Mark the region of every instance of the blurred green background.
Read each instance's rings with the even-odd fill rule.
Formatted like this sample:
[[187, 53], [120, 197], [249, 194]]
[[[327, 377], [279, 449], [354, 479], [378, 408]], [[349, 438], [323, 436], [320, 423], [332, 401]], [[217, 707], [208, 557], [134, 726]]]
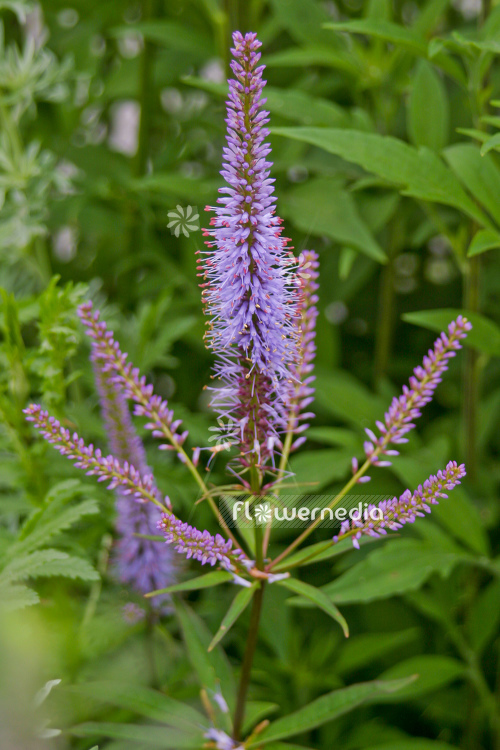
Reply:
[[[308, 441], [291, 463], [298, 483], [315, 481], [314, 493], [330, 494], [349, 477], [351, 455], [362, 453], [363, 429], [380, 418], [434, 337], [461, 310], [474, 322], [469, 346], [454, 363], [398, 462], [373, 474], [370, 493], [387, 496], [414, 487], [452, 458], [466, 462], [469, 477], [433, 515], [399, 538], [307, 568], [307, 578], [342, 605], [353, 635], [345, 643], [326, 615], [287, 606], [281, 589], [267, 602], [251, 697], [286, 713], [336, 687], [359, 680], [419, 673], [418, 686], [300, 737], [303, 745], [324, 749], [444, 750], [448, 746], [500, 749], [500, 568], [499, 555], [500, 277], [500, 5], [482, 0], [370, 0], [239, 0], [47, 1], [0, 0], [0, 200], [0, 596], [9, 612], [0, 618], [0, 747], [4, 750], [40, 748], [143, 748], [139, 736], [110, 740], [112, 732], [84, 722], [127, 722], [143, 727], [137, 713], [72, 694], [70, 685], [108, 678], [159, 687], [180, 700], [196, 701], [199, 689], [196, 666], [186, 655], [175, 616], [129, 624], [121, 608], [135, 596], [114, 583], [110, 568], [113, 538], [113, 499], [37, 439], [21, 413], [30, 400], [39, 401], [90, 441], [105, 444], [88, 354], [75, 313], [77, 303], [91, 296], [131, 358], [190, 429], [190, 445], [207, 445], [213, 419], [204, 390], [213, 361], [201, 342], [204, 328], [195, 257], [219, 186], [231, 30], [258, 31], [266, 72], [278, 209], [297, 254], [306, 247], [318, 250], [321, 264], [315, 420]], [[149, 464], [183, 518], [215, 528], [204, 506], [193, 508], [197, 489], [178, 464], [146, 438]], [[223, 588], [187, 597], [213, 634], [232, 593]], [[224, 642], [231, 664], [239, 664], [246, 634], [244, 616]], [[63, 578], [64, 561], [45, 568], [50, 549], [80, 560]], [[38, 709], [33, 709], [36, 692], [50, 679], [62, 679]], [[276, 549], [292, 538], [280, 530]], [[53, 739], [43, 725], [65, 730]], [[212, 478], [223, 480], [222, 465], [216, 464]]]

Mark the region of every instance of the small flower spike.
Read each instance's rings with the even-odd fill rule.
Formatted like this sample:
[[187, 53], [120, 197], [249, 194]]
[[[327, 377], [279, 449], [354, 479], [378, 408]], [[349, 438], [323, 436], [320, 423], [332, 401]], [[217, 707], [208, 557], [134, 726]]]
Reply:
[[[157, 524], [160, 517], [160, 509], [150, 502], [144, 503], [137, 503], [118, 489], [115, 491], [117, 515], [115, 525], [119, 535], [114, 554], [115, 569], [120, 580], [142, 594], [166, 588], [176, 582], [179, 572], [175, 555], [170, 547], [144, 537], [156, 534]], [[123, 466], [125, 462], [136, 467], [141, 476], [150, 475], [142, 442], [133, 427], [127, 403], [121, 389], [113, 381], [112, 373], [104, 372], [98, 359], [93, 359], [94, 374], [110, 449]], [[165, 605], [170, 599], [164, 596], [159, 596], [150, 600], [154, 609], [165, 609]], [[155, 496], [160, 497], [158, 490], [154, 486]]]
[[78, 314], [92, 342], [92, 360], [100, 365], [101, 372], [113, 374], [113, 382], [122, 389], [124, 396], [135, 403], [134, 415], [145, 417], [148, 421], [144, 426], [151, 431], [154, 437], [168, 440], [159, 448], [176, 452], [182, 462], [186, 462], [186, 455], [182, 447], [188, 435], [188, 430], [178, 432], [183, 421], [174, 419], [174, 415], [167, 402], [153, 393], [153, 388], [133, 365], [127, 361], [127, 355], [121, 351], [118, 343], [104, 321], [100, 320], [100, 312], [93, 310], [92, 302], [87, 301], [78, 308]]
[[141, 476], [138, 470], [127, 462], [121, 463], [113, 456], [103, 457], [101, 451], [91, 445], [87, 446], [76, 433], [72, 434], [38, 405], [32, 405], [25, 410], [27, 420], [32, 422], [46, 439], [63, 455], [75, 461], [75, 466], [86, 471], [86, 475], [97, 475], [99, 481], [109, 481], [108, 489], [113, 490], [119, 488], [121, 492], [140, 503], [153, 502], [166, 511], [158, 523], [165, 536], [166, 543], [176, 545], [176, 551], [198, 560], [203, 564], [219, 564], [227, 570], [245, 573], [253, 567], [254, 563], [248, 559], [240, 549], [233, 549], [232, 541], [226, 541], [219, 533], [214, 537], [206, 531], [201, 532], [176, 518], [170, 511], [170, 501], [168, 497], [160, 498], [151, 475]]
[[417, 517], [422, 517], [431, 512], [431, 505], [437, 505], [440, 498], [446, 498], [445, 490], [451, 490], [458, 485], [466, 473], [464, 464], [459, 465], [454, 461], [450, 461], [444, 471], [440, 470], [436, 475], [431, 475], [413, 494], [407, 489], [399, 498], [395, 497], [391, 500], [386, 500], [377, 505], [370, 504], [363, 512], [362, 517], [344, 521], [340, 528], [339, 534], [333, 537], [334, 544], [347, 537], [352, 537], [353, 546], [359, 549], [359, 540], [362, 535], [377, 537], [387, 534], [387, 530], [399, 530], [405, 523], [413, 523]]
[[[449, 365], [449, 361], [462, 346], [461, 342], [472, 328], [471, 322], [461, 315], [450, 324], [447, 332], [442, 332], [436, 340], [433, 347], [424, 358], [422, 365], [416, 367], [408, 385], [403, 386], [403, 394], [393, 399], [388, 411], [384, 416], [384, 421], [376, 421], [380, 436], [367, 427], [365, 431], [369, 439], [363, 444], [368, 463], [379, 467], [390, 466], [392, 461], [380, 457], [393, 457], [400, 453], [389, 446], [409, 442], [405, 435], [415, 427], [414, 420], [421, 416], [421, 409], [432, 400], [435, 391]], [[358, 470], [358, 460], [353, 458], [352, 467], [354, 475]], [[369, 477], [363, 476], [357, 481], [362, 482], [369, 481]]]

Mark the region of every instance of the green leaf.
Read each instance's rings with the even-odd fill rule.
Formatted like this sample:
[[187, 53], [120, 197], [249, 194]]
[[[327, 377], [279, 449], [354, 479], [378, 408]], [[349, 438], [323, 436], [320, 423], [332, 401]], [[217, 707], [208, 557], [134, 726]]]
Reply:
[[352, 195], [331, 179], [319, 178], [307, 182], [290, 191], [280, 201], [280, 210], [283, 216], [291, 221], [296, 227], [309, 234], [329, 236], [340, 244], [347, 244], [377, 261], [383, 263], [387, 262], [387, 256], [374, 238], [362, 219]]
[[248, 701], [246, 705], [245, 714], [245, 719], [242, 732], [245, 735], [249, 734], [254, 727], [267, 716], [279, 709], [279, 705], [275, 703], [264, 701]]
[[[413, 143], [417, 146], [425, 146], [437, 152], [441, 150], [448, 142], [449, 126], [449, 107], [446, 90], [442, 81], [428, 62], [421, 60], [418, 65], [415, 73], [408, 103], [408, 132]], [[429, 111], [433, 113], [429, 117]]]
[[150, 747], [158, 748], [158, 750], [199, 750], [203, 743], [203, 738], [201, 731], [197, 737], [164, 727], [149, 725], [124, 724], [116, 722], [87, 722], [71, 728], [70, 734], [79, 737], [93, 737], [103, 735], [111, 738], [129, 740], [136, 742], [141, 742]]
[[183, 24], [172, 21], [157, 18], [153, 21], [146, 21], [113, 28], [110, 32], [115, 37], [127, 36], [134, 32], [140, 33], [148, 40], [204, 61], [211, 55], [215, 53], [210, 35], [201, 33], [191, 26], [188, 28]]
[[331, 617], [340, 625], [346, 638], [350, 637], [348, 625], [345, 619], [338, 609], [322, 591], [304, 582], [294, 578], [288, 578], [278, 582], [280, 586], [284, 587], [295, 593], [307, 598]]
[[129, 185], [130, 189], [139, 192], [145, 191], [162, 196], [164, 195], [189, 201], [199, 201], [201, 204], [213, 199], [217, 194], [219, 181], [203, 180], [195, 179], [175, 173], [158, 172], [143, 177], [130, 180]]
[[221, 691], [230, 708], [234, 708], [235, 684], [231, 668], [224, 653], [220, 647], [216, 647], [213, 651], [207, 652], [211, 639], [211, 635], [202, 620], [183, 602], [177, 601], [175, 607], [182, 631], [190, 662], [198, 677], [202, 686], [214, 692]]
[[474, 203], [464, 190], [452, 171], [448, 168], [435, 153], [424, 147], [417, 149], [394, 137], [352, 130], [321, 128], [295, 127], [297, 128], [273, 128], [272, 133], [308, 143], [360, 165], [365, 169], [399, 186], [403, 194], [427, 201], [453, 206], [476, 220], [485, 227], [491, 228], [491, 224], [486, 216]]
[[148, 598], [161, 594], [170, 593], [175, 593], [203, 589], [219, 585], [225, 582], [233, 581], [233, 577], [231, 573], [224, 571], [214, 571], [178, 584], [175, 584], [164, 589], [150, 592], [145, 595]]
[[253, 597], [259, 584], [255, 583], [248, 587], [244, 587], [238, 592], [225, 615], [217, 632], [213, 638], [208, 648], [210, 653], [226, 634], [242, 613], [246, 608]]
[[288, 68], [299, 67], [304, 67], [316, 65], [335, 68], [343, 71], [353, 76], [358, 77], [362, 72], [362, 68], [354, 56], [343, 50], [335, 50], [330, 47], [319, 45], [312, 46], [295, 47], [271, 54], [266, 56], [266, 66], [270, 68], [275, 67], [284, 67]]
[[422, 738], [406, 738], [401, 740], [388, 742], [383, 744], [371, 745], [364, 748], [364, 750], [454, 750], [454, 747], [444, 742]]
[[483, 253], [491, 249], [495, 249], [500, 248], [500, 234], [491, 230], [479, 230], [474, 236], [469, 246], [467, 254], [468, 257], [472, 257]]
[[436, 331], [446, 330], [449, 323], [457, 318], [460, 314], [466, 316], [471, 322], [473, 327], [464, 341], [465, 345], [471, 346], [491, 356], [500, 356], [500, 328], [491, 320], [475, 312], [452, 308], [441, 308], [443, 309], [421, 311], [403, 314], [402, 319], [406, 322]]
[[500, 133], [497, 133], [490, 137], [482, 131], [479, 132], [486, 136], [483, 144], [481, 148], [481, 156], [484, 156], [492, 150], [499, 150], [500, 146]]
[[39, 597], [36, 592], [23, 585], [19, 585], [0, 585], [0, 611], [12, 611], [34, 605], [39, 602]]
[[463, 557], [450, 553], [444, 553], [427, 544], [414, 540], [392, 539], [384, 547], [376, 549], [333, 582], [323, 587], [322, 591], [337, 604], [368, 602], [394, 596], [418, 589], [436, 571], [445, 577], [449, 575], [454, 566], [460, 562]]
[[336, 673], [343, 675], [357, 670], [376, 660], [380, 659], [386, 655], [391, 654], [415, 641], [420, 632], [418, 628], [411, 628], [406, 630], [380, 633], [369, 633], [356, 636], [345, 643], [340, 651], [335, 666]]
[[135, 713], [152, 720], [164, 723], [172, 727], [185, 731], [194, 731], [199, 734], [200, 727], [208, 726], [208, 720], [194, 708], [152, 689], [135, 684], [126, 684], [106, 680], [73, 685], [68, 688], [70, 692], [100, 701], [106, 702], [123, 709]]
[[[294, 475], [292, 480], [297, 483], [297, 493], [302, 494], [314, 493], [336, 480], [344, 478], [349, 471], [352, 457], [351, 453], [344, 450], [329, 450], [304, 451], [291, 459], [290, 467]], [[289, 495], [294, 490], [287, 490]], [[299, 496], [294, 492], [295, 497]]]
[[367, 19], [359, 19], [343, 22], [328, 23], [324, 25], [324, 28], [336, 31], [346, 31], [352, 33], [370, 36], [390, 42], [415, 54], [425, 56], [427, 53], [427, 43], [425, 39], [411, 29], [382, 19], [365, 18]]
[[364, 703], [374, 703], [387, 694], [400, 690], [411, 680], [405, 679], [403, 680], [387, 681], [379, 680], [357, 684], [324, 695], [298, 711], [275, 721], [258, 736], [248, 747], [257, 747], [264, 744], [308, 731], [328, 722], [353, 710]]
[[475, 600], [471, 604], [469, 608], [467, 620], [465, 625], [469, 638], [470, 643], [475, 651], [481, 654], [489, 643], [497, 633], [500, 620], [500, 580], [497, 579], [492, 581], [489, 585], [478, 594]]
[[316, 384], [316, 398], [321, 407], [337, 418], [340, 418], [351, 424], [361, 427], [370, 426], [383, 415], [386, 408], [385, 400], [375, 395], [351, 374], [340, 370], [330, 371], [318, 368]]
[[491, 155], [482, 156], [477, 146], [469, 143], [462, 143], [451, 146], [444, 150], [443, 155], [462, 183], [485, 208], [498, 224], [500, 224], [500, 206], [496, 198], [500, 191], [500, 171]]
[[392, 667], [382, 674], [380, 679], [403, 679], [412, 675], [418, 675], [417, 679], [412, 684], [402, 688], [398, 695], [382, 697], [381, 701], [393, 703], [408, 699], [413, 699], [437, 690], [464, 676], [466, 669], [462, 663], [450, 657], [438, 655], [423, 655], [410, 658]]
[[[273, 570], [277, 572], [293, 567], [299, 567], [312, 564], [326, 560], [353, 550], [352, 539], [346, 538], [334, 545], [331, 541], [325, 542], [319, 542], [308, 546], [291, 555], [284, 560], [281, 565], [277, 565]], [[368, 544], [372, 544], [379, 540], [364, 535], [359, 541], [360, 547]]]
[[58, 500], [54, 500], [53, 502], [38, 510], [30, 517], [23, 528], [19, 539], [11, 548], [11, 554], [16, 556], [33, 550], [44, 545], [54, 537], [69, 528], [85, 516], [97, 514], [100, 510], [96, 500], [86, 500], [80, 503], [61, 510]]
[[36, 551], [28, 555], [15, 556], [0, 574], [0, 581], [19, 581], [29, 578], [35, 578], [55, 576], [60, 576], [85, 580], [99, 580], [99, 575], [86, 560], [71, 556], [66, 553], [53, 549]]
[[[311, 125], [331, 127], [347, 127], [351, 119], [345, 109], [326, 99], [314, 97], [303, 91], [295, 89], [288, 89], [266, 86], [266, 109], [272, 114], [307, 125]], [[186, 84], [198, 88], [225, 99], [227, 95], [227, 83], [217, 83], [193, 76], [187, 76], [181, 80]]]

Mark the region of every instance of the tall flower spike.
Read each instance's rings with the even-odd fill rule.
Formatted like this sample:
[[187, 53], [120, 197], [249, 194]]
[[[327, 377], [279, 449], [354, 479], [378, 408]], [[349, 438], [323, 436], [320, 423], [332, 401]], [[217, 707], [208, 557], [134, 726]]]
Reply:
[[124, 396], [135, 402], [134, 415], [146, 417], [148, 421], [144, 426], [151, 431], [154, 437], [169, 441], [159, 447], [162, 449], [175, 451], [182, 462], [186, 463], [187, 457], [182, 447], [188, 435], [188, 431], [178, 432], [182, 420], [174, 420], [173, 410], [169, 409], [167, 402], [153, 393], [153, 386], [147, 383], [145, 377], [140, 375], [140, 371], [127, 361], [127, 355], [121, 351], [118, 343], [104, 321], [100, 320], [100, 311], [94, 311], [92, 303], [88, 300], [78, 308], [78, 314], [86, 330], [87, 335], [92, 339], [92, 361], [98, 363], [102, 372], [112, 375], [112, 381], [123, 390]]
[[371, 504], [364, 510], [363, 517], [344, 521], [341, 526], [339, 534], [333, 537], [334, 544], [351, 535], [354, 547], [359, 548], [359, 539], [364, 535], [376, 537], [387, 534], [387, 530], [399, 530], [405, 523], [413, 523], [417, 517], [422, 517], [431, 512], [431, 505], [437, 505], [440, 498], [446, 498], [445, 490], [451, 490], [458, 485], [466, 473], [464, 464], [459, 465], [454, 461], [450, 461], [444, 471], [440, 470], [436, 475], [432, 475], [412, 494], [408, 489], [398, 498], [381, 502], [378, 506]]
[[[398, 456], [398, 451], [390, 448], [391, 444], [402, 444], [408, 442], [405, 435], [415, 427], [414, 420], [421, 416], [421, 409], [432, 400], [436, 388], [441, 381], [444, 373], [448, 368], [449, 361], [462, 346], [461, 342], [472, 328], [471, 323], [464, 317], [460, 315], [457, 319], [449, 324], [447, 332], [442, 332], [436, 340], [433, 347], [424, 358], [422, 365], [415, 368], [413, 376], [409, 380], [409, 386], [404, 385], [402, 395], [393, 399], [388, 411], [384, 416], [384, 422], [377, 421], [376, 425], [381, 434], [377, 436], [370, 428], [365, 430], [369, 440], [364, 443], [365, 454], [369, 463], [380, 467], [392, 465], [389, 460], [380, 460], [380, 456]], [[353, 472], [357, 472], [358, 466], [357, 459], [353, 458]], [[360, 481], [366, 481], [368, 477], [361, 477]]]
[[[71, 433], [38, 405], [30, 405], [24, 412], [28, 421], [33, 422], [45, 438], [49, 442], [63, 455], [75, 461], [75, 466], [85, 470], [88, 475], [97, 475], [99, 481], [109, 481], [108, 489], [113, 490], [119, 488], [122, 493], [139, 502], [153, 502], [166, 511], [158, 523], [162, 523], [162, 529], [169, 532], [166, 536], [166, 541], [183, 547], [182, 552], [186, 553], [188, 547], [192, 546], [198, 551], [188, 556], [213, 565], [217, 561], [229, 570], [243, 573], [251, 569], [254, 565], [240, 549], [233, 549], [231, 542], [225, 541], [221, 535], [211, 536], [207, 531], [201, 532], [184, 524], [169, 511], [170, 501], [168, 497], [159, 499], [152, 475], [142, 476], [138, 470], [127, 462], [122, 463], [113, 456], [104, 457], [99, 449], [94, 449], [93, 445], [88, 445], [75, 433]], [[190, 546], [190, 541], [196, 543]]]
[[213, 405], [221, 417], [236, 421], [241, 429], [241, 449], [243, 454], [253, 453], [250, 463], [265, 463], [278, 443], [279, 413], [274, 404], [286, 401], [290, 366], [298, 358], [294, 320], [296, 313], [293, 294], [295, 260], [287, 247], [287, 239], [281, 237], [281, 220], [276, 215], [269, 161], [270, 145], [264, 139], [270, 134], [266, 126], [269, 113], [262, 109], [263, 74], [264, 66], [258, 66], [261, 44], [253, 33], [234, 32], [231, 67], [236, 79], [229, 80], [229, 98], [227, 104], [227, 145], [223, 152], [225, 162], [221, 173], [229, 186], [221, 189], [214, 217], [205, 235], [212, 238], [200, 260], [200, 273], [204, 278], [202, 289], [205, 311], [211, 319], [206, 336], [207, 346], [220, 357], [214, 375], [222, 381], [221, 387], [215, 390]]
[[[176, 581], [179, 571], [174, 554], [170, 547], [136, 535], [155, 535], [160, 514], [159, 509], [150, 502], [140, 504], [116, 489], [116, 503], [117, 517], [115, 523], [119, 536], [115, 552], [115, 563], [119, 579], [142, 594], [168, 587]], [[98, 359], [94, 359], [94, 374], [110, 449], [121, 464], [127, 463], [135, 466], [142, 476], [151, 474], [146, 462], [146, 458], [142, 442], [134, 430], [125, 398], [119, 388], [113, 381], [112, 373], [104, 372]], [[163, 608], [169, 597], [159, 596], [150, 601], [155, 608]], [[154, 488], [156, 496], [160, 497], [158, 490]]]
[[300, 435], [291, 446], [292, 452], [305, 442], [306, 438], [302, 433], [310, 426], [304, 421], [316, 416], [311, 412], [303, 411], [313, 402], [315, 390], [313, 384], [315, 377], [312, 373], [314, 368], [316, 327], [318, 294], [319, 260], [316, 251], [304, 250], [299, 257], [299, 267], [297, 273], [300, 283], [300, 293], [298, 307], [298, 324], [300, 332], [299, 343], [299, 350], [300, 354], [298, 363], [291, 366], [292, 382], [290, 386], [290, 403], [288, 411], [288, 423], [287, 432]]

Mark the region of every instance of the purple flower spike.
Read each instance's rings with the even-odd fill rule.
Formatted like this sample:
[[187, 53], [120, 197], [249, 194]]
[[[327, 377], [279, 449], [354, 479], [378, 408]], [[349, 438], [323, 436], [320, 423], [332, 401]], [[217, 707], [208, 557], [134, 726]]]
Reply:
[[27, 421], [33, 422], [36, 427], [47, 441], [53, 445], [61, 454], [74, 461], [76, 467], [85, 470], [87, 475], [94, 475], [98, 477], [98, 481], [109, 481], [108, 489], [112, 490], [119, 489], [121, 494], [141, 503], [152, 502], [161, 507], [170, 507], [170, 501], [168, 497], [162, 497], [158, 492], [151, 474], [141, 475], [139, 471], [126, 460], [122, 463], [115, 457], [111, 455], [104, 457], [100, 449], [95, 449], [91, 443], [88, 447], [75, 431], [72, 435], [69, 429], [63, 427], [58, 420], [51, 416], [38, 405], [33, 404], [24, 410]]
[[351, 535], [354, 548], [359, 548], [359, 539], [364, 535], [376, 537], [387, 534], [387, 529], [395, 531], [400, 529], [405, 523], [413, 523], [417, 517], [422, 517], [431, 512], [431, 505], [437, 505], [440, 498], [446, 498], [445, 490], [451, 490], [458, 485], [466, 473], [464, 464], [459, 465], [454, 461], [450, 461], [444, 471], [440, 470], [436, 475], [432, 475], [412, 494], [408, 489], [399, 497], [384, 501], [377, 505], [370, 504], [363, 512], [363, 516], [344, 521], [340, 528], [339, 534], [333, 537], [334, 544]]
[[420, 409], [432, 400], [436, 387], [441, 381], [443, 373], [448, 369], [449, 360], [456, 356], [456, 352], [462, 347], [461, 340], [465, 338], [472, 327], [471, 323], [461, 315], [456, 320], [449, 324], [447, 333], [443, 332], [436, 340], [433, 347], [424, 358], [422, 365], [415, 368], [413, 376], [409, 379], [409, 386], [403, 386], [403, 394], [393, 399], [388, 411], [384, 417], [384, 422], [377, 421], [377, 427], [381, 434], [377, 436], [371, 429], [365, 429], [369, 440], [364, 443], [364, 450], [369, 463], [379, 466], [390, 466], [392, 462], [385, 460], [381, 461], [380, 456], [397, 456], [399, 451], [388, 448], [392, 444], [407, 443], [406, 433], [415, 427], [414, 420], [422, 415]]
[[[28, 421], [33, 422], [45, 438], [49, 442], [63, 455], [76, 462], [75, 466], [86, 470], [87, 475], [95, 475], [99, 477], [98, 481], [111, 481], [107, 489], [114, 490], [118, 488], [122, 494], [141, 503], [152, 502], [166, 510], [171, 505], [168, 496], [162, 499], [159, 495], [151, 475], [142, 476], [138, 470], [126, 461], [122, 463], [113, 456], [103, 457], [101, 451], [91, 445], [87, 446], [79, 436], [65, 428], [38, 405], [30, 405], [24, 412]], [[199, 560], [203, 563], [209, 562], [212, 566], [217, 562], [229, 570], [237, 570], [244, 572], [251, 569], [254, 565], [240, 549], [232, 549], [232, 541], [227, 541], [218, 533], [214, 538], [206, 531], [202, 532], [184, 523], [168, 512], [157, 522], [160, 528], [167, 533], [166, 541], [177, 544], [177, 551]]]
[[168, 406], [168, 402], [153, 393], [153, 386], [147, 383], [145, 377], [140, 375], [140, 371], [127, 361], [127, 355], [121, 351], [118, 343], [104, 321], [101, 321], [99, 311], [94, 312], [92, 303], [88, 300], [78, 308], [78, 314], [86, 330], [87, 335], [92, 339], [92, 360], [98, 363], [102, 372], [112, 374], [112, 382], [121, 388], [125, 397], [135, 402], [134, 415], [145, 417], [147, 421], [145, 428], [152, 431], [153, 436], [169, 442], [160, 446], [161, 449], [174, 451], [182, 459], [186, 460], [182, 447], [188, 435], [187, 431], [180, 432], [181, 420], [175, 420], [173, 411]]
[[166, 544], [175, 544], [175, 550], [181, 554], [185, 555], [187, 559], [193, 558], [204, 564], [209, 564], [213, 566], [217, 563], [229, 571], [244, 570], [253, 565], [240, 549], [233, 549], [232, 541], [224, 539], [219, 533], [213, 536], [207, 531], [201, 531], [181, 521], [171, 514], [164, 514], [158, 524], [158, 528], [164, 533]]
[[222, 420], [229, 419], [241, 433], [240, 445], [243, 465], [264, 465], [280, 442], [278, 433], [283, 427], [281, 415], [288, 396], [290, 376], [289, 366], [297, 360], [296, 307], [294, 296], [296, 287], [295, 260], [281, 234], [281, 219], [275, 215], [275, 202], [269, 162], [270, 147], [267, 142], [269, 113], [263, 109], [263, 66], [258, 66], [261, 44], [254, 33], [235, 32], [232, 67], [235, 79], [229, 81], [229, 98], [227, 104], [227, 145], [224, 150], [224, 165], [221, 173], [229, 186], [222, 188], [210, 229], [205, 231], [208, 250], [201, 253], [199, 268], [204, 280], [201, 285], [205, 311], [211, 319], [206, 336], [207, 345], [220, 358], [215, 368], [215, 377], [221, 380], [221, 386], [214, 389], [213, 405]]
[[[172, 550], [164, 545], [135, 535], [155, 535], [160, 514], [159, 508], [151, 503], [136, 503], [118, 489], [116, 489], [116, 504], [117, 516], [115, 524], [120, 537], [117, 543], [114, 558], [119, 579], [142, 594], [166, 588], [176, 582], [179, 570]], [[112, 379], [112, 373], [104, 372], [98, 359], [94, 358], [94, 373], [110, 448], [115, 457], [123, 464], [126, 462], [136, 467], [142, 476], [150, 475], [142, 442], [133, 428], [128, 407], [124, 396]], [[162, 609], [170, 597], [159, 596], [151, 600], [153, 607]], [[152, 482], [157, 498], [162, 498]]]
[[[305, 411], [314, 399], [315, 390], [313, 384], [315, 377], [312, 373], [314, 368], [316, 327], [318, 294], [319, 260], [316, 251], [304, 250], [299, 257], [299, 267], [297, 273], [301, 288], [298, 302], [299, 328], [300, 333], [299, 344], [300, 357], [298, 363], [291, 366], [292, 383], [290, 385], [290, 405], [288, 413], [288, 431], [297, 434], [303, 433], [309, 425], [303, 422], [314, 417], [313, 413]], [[306, 436], [300, 435], [291, 446], [291, 451], [295, 450], [306, 441]]]

